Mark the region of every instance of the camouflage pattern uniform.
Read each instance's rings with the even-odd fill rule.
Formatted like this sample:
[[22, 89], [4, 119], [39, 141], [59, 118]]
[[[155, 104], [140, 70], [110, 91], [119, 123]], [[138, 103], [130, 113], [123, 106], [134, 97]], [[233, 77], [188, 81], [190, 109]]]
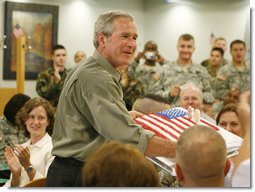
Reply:
[[128, 75], [131, 79], [135, 79], [136, 74], [134, 73], [136, 73], [136, 69], [139, 64], [136, 60], [134, 60], [129, 64], [128, 69]]
[[215, 102], [212, 106], [212, 112], [214, 116], [215, 114], [215, 118], [217, 116], [218, 112], [222, 109], [224, 105], [224, 101], [218, 101], [220, 102]]
[[130, 79], [127, 87], [123, 87], [122, 85], [123, 95], [123, 100], [125, 101], [126, 107], [129, 111], [130, 109], [131, 111], [133, 104], [137, 98], [142, 97], [144, 94], [143, 86], [142, 86], [141, 82], [138, 81], [133, 79]]
[[250, 64], [251, 63], [247, 62], [245, 63], [245, 67], [241, 70], [235, 67], [232, 63], [225, 66], [221, 67], [217, 74], [216, 91], [216, 98], [220, 100], [223, 100], [225, 96], [230, 89], [235, 88], [242, 90], [240, 91], [242, 92], [246, 90], [250, 89]]
[[216, 83], [217, 79], [216, 81], [217, 72], [212, 70], [210, 63], [209, 65], [208, 65], [205, 67], [207, 70], [210, 76], [211, 85], [213, 90], [213, 92], [214, 98], [216, 96], [216, 92], [215, 94], [216, 88]]
[[[160, 88], [160, 80], [162, 72], [162, 68], [163, 69], [161, 65], [157, 63], [156, 64], [155, 66], [148, 66], [143, 63], [145, 62], [141, 62], [138, 64], [135, 60], [130, 64], [129, 68], [128, 73], [130, 77], [136, 79], [142, 83], [144, 91], [144, 95], [145, 94], [158, 92]], [[157, 74], [159, 75], [159, 79], [155, 79], [154, 77], [156, 73]]]
[[61, 78], [60, 82], [56, 83], [55, 82], [54, 69], [51, 67], [47, 69], [39, 74], [37, 79], [36, 90], [39, 96], [43, 97], [44, 98], [50, 102], [54, 107], [57, 107], [58, 101], [63, 87], [64, 81], [67, 75], [67, 71], [66, 69], [62, 72], [60, 74]]
[[205, 68], [200, 65], [192, 63], [190, 66], [186, 67], [181, 67], [176, 60], [174, 62], [167, 64], [169, 65], [164, 65], [163, 75], [161, 79], [161, 90], [157, 93], [160, 94], [167, 99], [168, 99], [171, 104], [171, 106], [179, 106], [178, 101], [180, 96], [176, 97], [170, 97], [169, 92], [174, 85], [178, 85], [181, 86], [185, 84], [186, 83], [191, 82], [193, 83], [202, 90], [203, 94], [203, 101], [206, 103], [213, 103], [214, 101], [213, 90], [211, 85], [210, 76]]
[[[205, 60], [200, 64], [205, 67], [206, 67], [210, 65], [210, 60], [208, 59], [206, 60]], [[230, 63], [230, 61], [224, 58], [223, 57], [223, 62], [222, 60], [221, 66], [223, 66], [229, 63]]]
[[24, 130], [21, 130], [16, 126], [10, 122], [9, 122], [4, 116], [0, 118], [0, 164], [6, 164], [4, 153], [5, 146], [8, 145], [12, 147], [14, 147], [15, 144], [19, 144], [23, 143], [29, 139], [24, 136]]

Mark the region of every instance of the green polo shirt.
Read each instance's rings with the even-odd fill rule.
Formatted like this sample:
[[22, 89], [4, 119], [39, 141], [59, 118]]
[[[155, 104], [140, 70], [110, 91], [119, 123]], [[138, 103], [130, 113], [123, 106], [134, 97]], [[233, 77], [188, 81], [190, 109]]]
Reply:
[[136, 145], [141, 152], [145, 151], [148, 141], [154, 134], [153, 132], [143, 129], [132, 120], [124, 104], [122, 89], [119, 83], [120, 75], [116, 69], [97, 51], [95, 51], [92, 57], [88, 58], [84, 63], [76, 66], [70, 72], [66, 80], [59, 100], [53, 134], [52, 136], [53, 148], [52, 154], [56, 156], [67, 158], [72, 158], [83, 161], [93, 152], [106, 141], [111, 140], [115, 140]]

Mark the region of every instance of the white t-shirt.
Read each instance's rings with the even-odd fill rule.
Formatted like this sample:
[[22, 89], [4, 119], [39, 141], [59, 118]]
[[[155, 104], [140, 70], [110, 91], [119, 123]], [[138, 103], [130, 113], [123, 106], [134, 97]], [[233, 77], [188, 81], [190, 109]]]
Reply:
[[232, 183], [232, 187], [251, 187], [250, 180], [251, 175], [250, 174], [250, 158], [246, 160], [241, 163], [234, 174], [232, 178], [231, 185]]
[[[34, 144], [32, 146], [30, 138], [27, 142], [26, 142], [21, 145], [24, 147], [29, 146], [30, 152], [30, 161], [36, 172], [34, 179], [45, 177], [47, 176], [47, 173], [48, 169], [54, 158], [51, 154], [52, 148], [52, 140], [50, 136], [46, 133], [43, 138]], [[20, 182], [19, 186], [22, 187], [26, 184], [30, 182], [30, 180], [26, 172], [22, 166], [20, 181]], [[11, 187], [11, 183], [12, 175], [11, 173], [10, 180], [7, 181], [3, 187]]]

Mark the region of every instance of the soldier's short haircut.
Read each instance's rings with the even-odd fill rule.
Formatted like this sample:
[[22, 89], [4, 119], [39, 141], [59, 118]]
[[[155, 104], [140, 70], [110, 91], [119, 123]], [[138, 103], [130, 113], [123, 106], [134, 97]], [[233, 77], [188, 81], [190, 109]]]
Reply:
[[217, 47], [213, 47], [215, 48], [212, 48], [211, 53], [214, 51], [216, 51], [221, 52], [219, 53], [223, 56], [222, 57], [224, 56], [224, 52], [222, 48]]
[[233, 41], [232, 41], [230, 45], [230, 50], [231, 50], [234, 44], [243, 44], [245, 49], [246, 47], [246, 45], [244, 41], [238, 39]]
[[196, 125], [192, 126], [181, 133], [176, 145], [176, 161], [180, 165], [182, 169], [188, 177], [194, 181], [200, 182], [204, 179], [208, 181], [208, 178], [220, 178], [219, 176], [223, 175], [224, 171], [224, 168], [226, 164], [227, 152], [226, 144], [224, 139], [219, 133], [212, 129], [206, 126], [202, 125]]
[[188, 41], [192, 40], [195, 41], [193, 36], [189, 34], [183, 34], [179, 37], [178, 42], [181, 40]]
[[158, 48], [157, 43], [154, 41], [150, 41], [146, 42], [146, 44], [144, 45], [144, 49], [146, 49], [148, 45], [152, 44], [155, 45], [157, 51]]
[[54, 54], [56, 50], [62, 49], [66, 50], [66, 49], [63, 45], [57, 44], [53, 46], [52, 50], [52, 54]]

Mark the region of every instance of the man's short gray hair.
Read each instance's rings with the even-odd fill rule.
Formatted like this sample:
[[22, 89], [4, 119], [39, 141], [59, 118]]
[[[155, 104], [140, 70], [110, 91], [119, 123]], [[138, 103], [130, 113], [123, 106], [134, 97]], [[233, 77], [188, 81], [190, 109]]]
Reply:
[[97, 35], [102, 32], [106, 37], [109, 37], [112, 33], [114, 29], [114, 22], [116, 18], [123, 17], [128, 18], [132, 21], [134, 21], [134, 17], [127, 13], [120, 10], [113, 10], [115, 11], [110, 11], [102, 14], [100, 15], [95, 23], [94, 28], [94, 38], [93, 43], [96, 49], [99, 45], [99, 43], [97, 39]]
[[185, 84], [181, 86], [180, 97], [182, 97], [183, 93], [184, 90], [192, 88], [191, 89], [197, 90], [197, 91], [199, 95], [198, 95], [200, 100], [203, 101], [203, 93], [201, 89], [196, 85], [192, 82], [189, 82], [185, 83]]

